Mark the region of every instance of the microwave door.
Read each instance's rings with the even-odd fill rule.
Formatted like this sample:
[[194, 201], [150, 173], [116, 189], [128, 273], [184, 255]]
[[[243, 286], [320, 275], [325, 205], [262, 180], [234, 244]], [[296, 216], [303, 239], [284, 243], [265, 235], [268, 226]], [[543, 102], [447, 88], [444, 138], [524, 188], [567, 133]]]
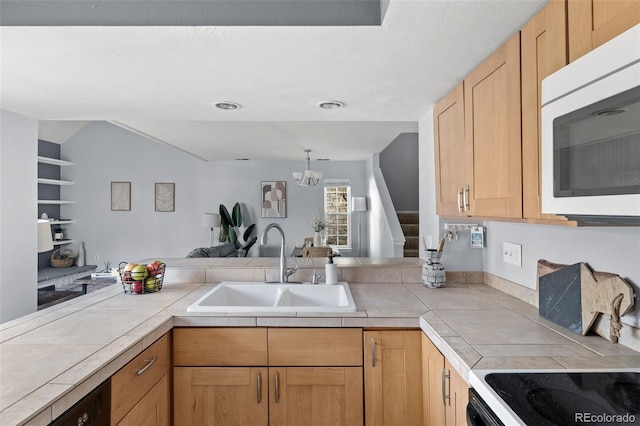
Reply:
[[542, 207], [544, 213], [570, 215], [640, 216], [640, 62], [630, 66], [558, 98], [542, 107]]

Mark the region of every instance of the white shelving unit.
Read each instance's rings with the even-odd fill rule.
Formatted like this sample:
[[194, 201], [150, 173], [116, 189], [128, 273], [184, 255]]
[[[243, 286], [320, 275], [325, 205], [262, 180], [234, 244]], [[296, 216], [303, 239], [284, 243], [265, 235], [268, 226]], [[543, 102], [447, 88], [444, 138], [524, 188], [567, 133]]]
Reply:
[[[38, 156], [37, 159], [39, 163], [47, 164], [61, 167], [72, 166], [76, 163], [68, 161], [48, 157]], [[62, 186], [73, 185], [75, 182], [56, 179], [52, 179], [37, 177], [37, 184], [47, 185]], [[39, 205], [64, 205], [73, 204], [75, 201], [67, 200], [39, 200], [37, 201]], [[64, 220], [60, 220], [50, 221], [51, 225], [66, 225], [75, 223], [70, 219], [66, 219]], [[73, 239], [63, 239], [65, 240], [53, 241], [54, 247], [57, 247], [73, 243]]]

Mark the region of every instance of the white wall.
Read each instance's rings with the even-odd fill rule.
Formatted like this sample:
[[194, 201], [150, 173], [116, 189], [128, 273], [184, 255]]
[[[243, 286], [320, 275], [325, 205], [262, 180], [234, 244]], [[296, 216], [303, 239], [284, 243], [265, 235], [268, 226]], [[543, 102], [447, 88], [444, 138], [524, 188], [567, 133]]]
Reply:
[[[62, 157], [76, 163], [73, 167], [64, 168], [62, 178], [77, 182], [63, 189], [76, 204], [63, 207], [63, 215], [74, 218], [77, 223], [68, 227], [71, 238], [84, 241], [88, 263], [94, 263], [95, 254], [100, 256], [99, 267], [105, 261], [111, 261], [114, 267], [121, 261], [152, 257], [162, 258], [185, 257], [191, 249], [209, 245], [210, 231], [200, 225], [203, 212], [216, 212], [221, 202], [230, 210], [236, 201], [243, 203], [245, 219], [256, 224], [258, 237], [268, 223], [275, 222], [283, 226], [287, 239], [287, 253], [314, 233], [309, 224], [323, 204], [323, 186], [301, 187], [293, 181], [291, 173], [305, 168], [303, 159], [295, 162], [237, 161], [204, 162], [171, 147], [162, 145], [108, 123], [96, 122], [87, 126], [62, 145]], [[287, 180], [287, 218], [260, 218], [260, 182], [274, 180]], [[353, 195], [366, 193], [365, 162], [312, 162], [312, 168], [323, 172], [323, 178], [346, 178], [351, 180]], [[169, 213], [154, 212], [154, 182], [176, 182], [176, 211]], [[132, 210], [127, 212], [110, 210], [110, 181], [132, 181]], [[250, 252], [252, 256], [277, 254], [276, 244], [279, 240], [273, 234], [267, 250], [260, 250], [257, 243]], [[357, 241], [355, 230], [352, 237]]]
[[0, 295], [0, 323], [37, 311], [37, 138], [38, 126], [37, 121], [0, 109]]

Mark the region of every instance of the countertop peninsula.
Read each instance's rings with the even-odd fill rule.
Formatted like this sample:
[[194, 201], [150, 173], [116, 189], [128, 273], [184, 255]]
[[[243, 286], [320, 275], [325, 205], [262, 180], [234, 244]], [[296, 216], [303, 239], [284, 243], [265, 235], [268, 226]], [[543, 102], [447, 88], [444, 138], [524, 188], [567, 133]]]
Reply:
[[[141, 295], [125, 294], [117, 284], [0, 325], [0, 425], [46, 425], [173, 327], [205, 326], [218, 327], [358, 327], [369, 328], [421, 328], [467, 382], [470, 369], [523, 368], [604, 368], [640, 366], [640, 353], [621, 345], [613, 344], [598, 336], [581, 336], [539, 317], [537, 307], [484, 284], [483, 273], [451, 273], [445, 287], [431, 290], [421, 284], [420, 276], [422, 261], [416, 258], [383, 259], [353, 258], [338, 258], [339, 280], [348, 282], [357, 307], [357, 312], [332, 314], [188, 313], [186, 308], [220, 281], [266, 281], [278, 276], [277, 259], [272, 258], [169, 259], [164, 285], [160, 292]], [[300, 268], [292, 279], [306, 282], [313, 272], [313, 265], [300, 263]], [[324, 264], [316, 259], [319, 270]]]

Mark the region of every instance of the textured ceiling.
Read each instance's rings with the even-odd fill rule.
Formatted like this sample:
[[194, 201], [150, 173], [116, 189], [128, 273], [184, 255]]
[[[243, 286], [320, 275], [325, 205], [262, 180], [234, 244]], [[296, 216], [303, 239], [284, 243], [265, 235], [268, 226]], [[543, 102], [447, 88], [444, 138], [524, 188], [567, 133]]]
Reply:
[[[390, 0], [382, 26], [237, 26], [53, 27], [3, 26], [0, 30], [0, 107], [39, 120], [110, 121], [208, 160], [243, 158], [300, 160], [306, 147], [313, 149], [312, 157], [336, 160], [363, 159], [381, 150], [401, 132], [417, 132], [417, 121], [464, 76], [521, 27], [548, 0], [436, 0], [408, 1]], [[210, 106], [216, 101], [232, 101], [243, 105], [238, 111], [222, 111]], [[316, 103], [332, 99], [343, 101], [346, 107], [338, 110], [321, 110]]]

